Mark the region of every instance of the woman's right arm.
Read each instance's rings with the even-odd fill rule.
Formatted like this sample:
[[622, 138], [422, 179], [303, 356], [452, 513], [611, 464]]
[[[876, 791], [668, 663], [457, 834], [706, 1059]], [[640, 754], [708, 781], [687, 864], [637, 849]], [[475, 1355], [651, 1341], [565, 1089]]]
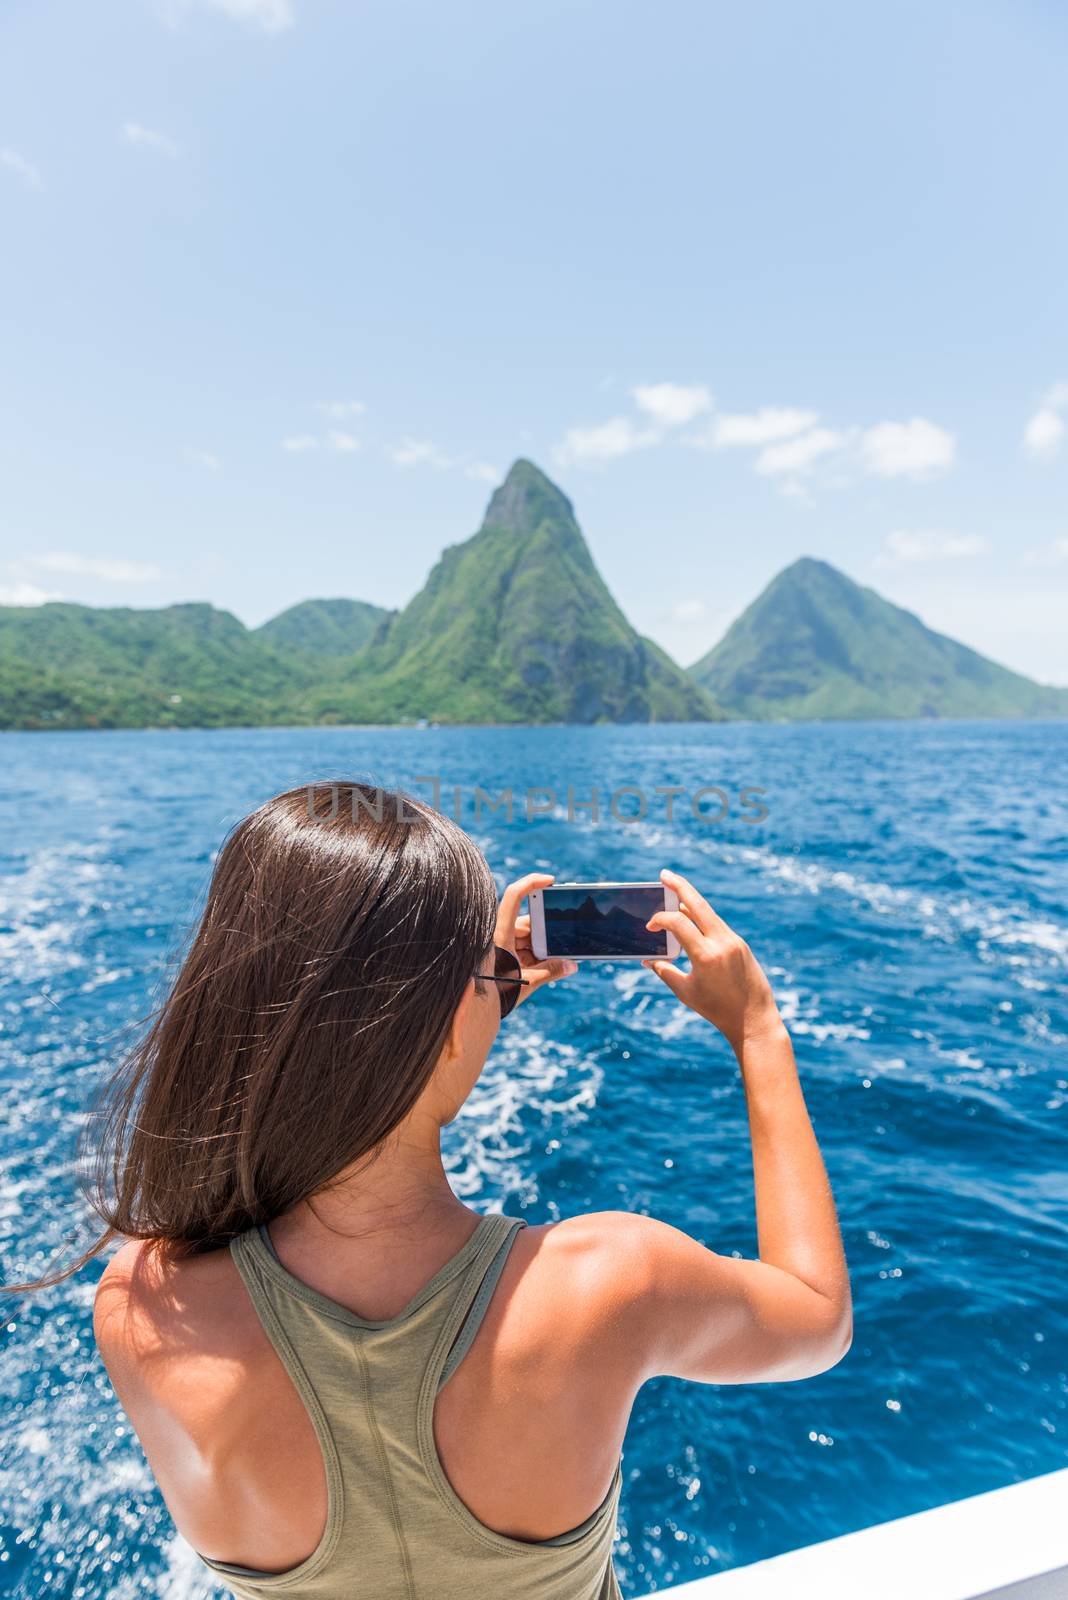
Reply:
[[679, 895], [680, 911], [657, 913], [649, 926], [674, 931], [691, 965], [687, 973], [660, 959], [647, 963], [685, 1004], [714, 1024], [732, 1045], [741, 1070], [749, 1118], [756, 1203], [759, 1260], [720, 1256], [680, 1231], [653, 1219], [620, 1213], [602, 1215], [617, 1273], [623, 1260], [629, 1284], [625, 1307], [615, 1300], [615, 1327], [625, 1330], [639, 1381], [660, 1374], [713, 1383], [785, 1380], [810, 1376], [835, 1364], [849, 1348], [852, 1326], [849, 1280], [832, 1193], [806, 1107], [789, 1039], [767, 980], [753, 954], [686, 879], [665, 870], [662, 880]]

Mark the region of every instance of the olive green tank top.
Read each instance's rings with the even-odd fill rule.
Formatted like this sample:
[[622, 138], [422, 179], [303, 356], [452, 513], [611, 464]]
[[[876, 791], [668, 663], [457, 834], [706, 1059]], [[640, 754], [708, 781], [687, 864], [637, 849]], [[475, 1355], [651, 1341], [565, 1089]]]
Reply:
[[621, 1600], [611, 1558], [621, 1480], [619, 1463], [602, 1505], [580, 1526], [549, 1540], [530, 1542], [502, 1535], [477, 1520], [449, 1484], [436, 1450], [432, 1422], [435, 1395], [468, 1351], [523, 1220], [487, 1214], [464, 1245], [393, 1319], [366, 1320], [303, 1283], [281, 1265], [265, 1228], [249, 1230], [231, 1241], [230, 1251], [264, 1329], [300, 1395], [316, 1432], [326, 1471], [328, 1511], [321, 1542], [306, 1560], [282, 1573], [269, 1573], [199, 1556], [240, 1600], [283, 1595], [289, 1600], [610, 1600]]

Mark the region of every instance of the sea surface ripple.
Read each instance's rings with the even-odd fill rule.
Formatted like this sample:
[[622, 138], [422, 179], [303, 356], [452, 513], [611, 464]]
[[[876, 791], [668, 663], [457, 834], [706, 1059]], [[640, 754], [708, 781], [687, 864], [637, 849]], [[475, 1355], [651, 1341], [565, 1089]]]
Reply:
[[[840, 1209], [855, 1293], [855, 1344], [836, 1370], [805, 1383], [732, 1388], [657, 1381], [640, 1393], [626, 1442], [617, 1570], [630, 1597], [1059, 1467], [1068, 1463], [1068, 1040], [1065, 780], [1068, 724], [921, 724], [561, 729], [325, 729], [0, 735], [0, 1258], [4, 1280], [43, 1269], [77, 1222], [70, 1156], [89, 1095], [153, 1003], [199, 905], [221, 837], [243, 813], [281, 787], [317, 778], [360, 776], [431, 796], [430, 775], [483, 847], [500, 883], [537, 867], [567, 878], [647, 878], [669, 864], [689, 875], [751, 944], [771, 974], [789, 1025]], [[605, 963], [539, 997], [509, 1020], [477, 1090], [446, 1138], [453, 1185], [474, 1206], [546, 1220], [590, 1209], [625, 1208], [656, 1214], [725, 1252], [755, 1252], [751, 1175], [739, 1075], [725, 1044], [642, 970]], [[96, 1263], [57, 1290], [4, 1304], [0, 1321], [0, 1590], [18, 1599], [203, 1600], [220, 1595], [176, 1533], [94, 1352], [90, 1322]], [[658, 786], [723, 787], [729, 815], [700, 821], [677, 795], [670, 821]], [[610, 813], [608, 795], [623, 785], [642, 791], [646, 816], [624, 823]], [[476, 785], [496, 794], [511, 784], [517, 811], [472, 815]], [[526, 821], [522, 796], [533, 786], [557, 791], [551, 813]], [[745, 820], [741, 789], [761, 788], [766, 819]], [[569, 784], [578, 803], [599, 789], [600, 817], [566, 807]]]

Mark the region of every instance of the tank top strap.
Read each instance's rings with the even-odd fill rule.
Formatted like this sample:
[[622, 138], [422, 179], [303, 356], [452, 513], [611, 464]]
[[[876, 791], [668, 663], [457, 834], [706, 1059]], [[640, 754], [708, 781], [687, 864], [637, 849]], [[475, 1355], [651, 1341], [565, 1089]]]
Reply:
[[266, 1249], [273, 1259], [281, 1266], [283, 1265], [271, 1238], [267, 1225], [263, 1223], [257, 1225], [257, 1231]]
[[436, 1388], [440, 1389], [448, 1380], [467, 1354], [478, 1332], [495, 1289], [503, 1271], [511, 1248], [521, 1228], [526, 1226], [525, 1219], [503, 1217], [499, 1219], [496, 1244], [491, 1242], [486, 1259], [476, 1256], [466, 1274], [447, 1325], [450, 1335], [454, 1326], [457, 1330], [450, 1348], [443, 1337], [447, 1353], [436, 1379]]

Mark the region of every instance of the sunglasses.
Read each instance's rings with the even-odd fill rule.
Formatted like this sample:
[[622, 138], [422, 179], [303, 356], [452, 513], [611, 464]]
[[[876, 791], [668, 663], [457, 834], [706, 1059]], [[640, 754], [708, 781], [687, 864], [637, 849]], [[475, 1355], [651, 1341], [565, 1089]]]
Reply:
[[495, 970], [493, 974], [476, 974], [477, 978], [497, 984], [501, 1020], [507, 1017], [519, 1000], [521, 987], [529, 985], [529, 981], [522, 978], [522, 968], [516, 956], [510, 950], [494, 945], [494, 956]]

